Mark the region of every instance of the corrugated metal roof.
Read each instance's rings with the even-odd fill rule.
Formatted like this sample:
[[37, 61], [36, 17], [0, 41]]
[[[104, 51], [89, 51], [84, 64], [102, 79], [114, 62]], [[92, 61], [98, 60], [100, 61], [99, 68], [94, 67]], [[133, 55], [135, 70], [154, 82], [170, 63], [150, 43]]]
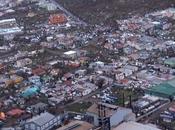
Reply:
[[32, 122], [40, 126], [42, 126], [50, 121], [55, 118], [55, 116], [47, 112], [46, 112], [44, 113], [43, 113], [35, 117], [34, 117], [26, 122], [29, 122], [27, 123]]

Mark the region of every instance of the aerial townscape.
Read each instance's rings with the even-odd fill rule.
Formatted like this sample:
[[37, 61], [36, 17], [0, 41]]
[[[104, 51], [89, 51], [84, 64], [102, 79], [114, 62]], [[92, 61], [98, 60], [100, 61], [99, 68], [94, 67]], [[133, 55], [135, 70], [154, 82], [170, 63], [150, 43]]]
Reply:
[[175, 130], [175, 0], [0, 0], [0, 130]]

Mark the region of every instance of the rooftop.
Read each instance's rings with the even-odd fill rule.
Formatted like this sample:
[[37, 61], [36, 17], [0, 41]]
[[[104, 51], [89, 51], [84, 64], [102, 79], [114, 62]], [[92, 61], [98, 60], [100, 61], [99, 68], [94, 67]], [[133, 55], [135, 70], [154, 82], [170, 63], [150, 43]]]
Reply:
[[[121, 107], [118, 107], [118, 106], [105, 103], [98, 103], [101, 104], [101, 105], [106, 107], [106, 115], [109, 116], [113, 115], [117, 110], [129, 110], [129, 109]], [[98, 115], [98, 104], [94, 104], [89, 108], [88, 108], [87, 112], [93, 113], [97, 115]]]
[[93, 128], [93, 125], [89, 123], [82, 121], [73, 121], [68, 124], [62, 127], [57, 129], [58, 130], [89, 130]]
[[125, 122], [123, 123], [117, 127], [112, 129], [113, 130], [161, 130], [159, 129], [148, 125], [144, 125], [139, 123], [133, 122]]
[[76, 51], [69, 51], [64, 53], [65, 55], [69, 55], [76, 54]]
[[30, 119], [26, 122], [30, 123], [28, 122], [33, 122], [38, 125], [41, 126], [49, 122], [50, 121], [55, 118], [55, 116], [47, 112], [41, 114], [37, 116], [36, 116], [31, 119]]
[[157, 93], [159, 96], [163, 95], [167, 97], [170, 96], [174, 96], [175, 94], [175, 83], [174, 85], [175, 80], [174, 79], [169, 81], [168, 81], [160, 84], [152, 87], [148, 89], [148, 92], [153, 94]]

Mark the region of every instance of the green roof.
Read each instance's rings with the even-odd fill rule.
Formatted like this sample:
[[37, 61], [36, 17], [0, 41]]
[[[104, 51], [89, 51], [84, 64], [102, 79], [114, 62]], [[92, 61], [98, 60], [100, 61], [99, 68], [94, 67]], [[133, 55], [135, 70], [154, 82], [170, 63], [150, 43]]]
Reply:
[[35, 86], [34, 86], [27, 88], [23, 93], [22, 91], [22, 95], [21, 93], [22, 97], [28, 98], [26, 97], [28, 97], [38, 94], [39, 90], [40, 90], [39, 87]]
[[171, 67], [175, 67], [175, 58], [173, 57], [174, 58], [170, 58], [164, 61], [165, 64], [171, 66]]
[[175, 96], [175, 79], [168, 81], [152, 87], [146, 90], [146, 93], [148, 93], [152, 95], [161, 96], [159, 97], [164, 97], [168, 98], [170, 96]]

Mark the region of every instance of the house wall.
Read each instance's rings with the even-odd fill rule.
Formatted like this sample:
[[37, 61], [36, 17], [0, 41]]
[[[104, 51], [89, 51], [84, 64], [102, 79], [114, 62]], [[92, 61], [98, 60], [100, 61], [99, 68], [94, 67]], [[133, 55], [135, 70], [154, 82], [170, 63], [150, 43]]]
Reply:
[[116, 126], [120, 123], [126, 120], [128, 120], [124, 118], [128, 117], [126, 116], [132, 113], [132, 111], [128, 109], [118, 109], [116, 113], [115, 113], [111, 116], [110, 121], [111, 127]]
[[25, 130], [41, 130], [41, 128], [35, 124], [33, 123], [28, 123], [26, 124], [25, 125]]
[[98, 115], [95, 114], [90, 112], [86, 112], [86, 114], [93, 117], [94, 119], [93, 125], [98, 126], [99, 126], [99, 119]]

